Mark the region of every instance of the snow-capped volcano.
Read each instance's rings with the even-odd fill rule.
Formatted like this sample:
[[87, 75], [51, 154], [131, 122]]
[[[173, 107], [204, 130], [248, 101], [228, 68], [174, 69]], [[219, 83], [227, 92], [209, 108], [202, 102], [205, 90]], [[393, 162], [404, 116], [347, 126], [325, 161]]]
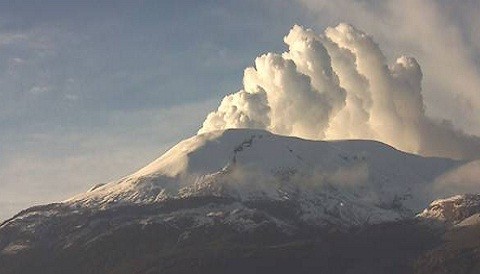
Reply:
[[[62, 202], [28, 208], [0, 224], [0, 273], [322, 273], [480, 273], [480, 194], [464, 194], [470, 192], [479, 193], [480, 138], [460, 132], [446, 120], [441, 123], [427, 115], [422, 92], [422, 70], [414, 57], [402, 56], [391, 64], [371, 36], [343, 22], [319, 35], [301, 26], [294, 26], [284, 39], [289, 49], [282, 53], [266, 53], [255, 59], [255, 64], [244, 71], [243, 88], [224, 98], [216, 109], [207, 116], [198, 134], [177, 144], [162, 156], [137, 172], [113, 182], [93, 186], [90, 190]], [[423, 157], [413, 153], [451, 158]], [[352, 138], [357, 140], [330, 140]]]
[[204, 196], [227, 197], [241, 202], [261, 200], [284, 201], [294, 201], [300, 204], [302, 218], [315, 223], [322, 223], [327, 219], [331, 219], [329, 212], [338, 212], [338, 217], [347, 224], [388, 221], [411, 216], [428, 205], [430, 198], [426, 193], [435, 177], [457, 166], [460, 162], [438, 158], [426, 158], [402, 152], [380, 142], [363, 140], [331, 141], [312, 141], [296, 138], [276, 135], [263, 130], [241, 129], [232, 129], [201, 134], [182, 141], [156, 160], [137, 172], [120, 180], [103, 185], [97, 185], [87, 192], [70, 199], [65, 203], [105, 207], [134, 203], [139, 204], [160, 202], [173, 199]]
[[[306, 252], [305, 260], [328, 273], [338, 273], [353, 256], [360, 256], [359, 264], [364, 264], [363, 252], [357, 254], [355, 250], [362, 250], [375, 241], [381, 249], [400, 250], [412, 250], [407, 254], [384, 257], [376, 272], [368, 265], [369, 273], [382, 273], [389, 265], [389, 259], [407, 268], [412, 267], [412, 261], [434, 244], [442, 243], [438, 229], [429, 223], [442, 223], [444, 216], [456, 216], [455, 223], [468, 223], [471, 230], [476, 228], [479, 205], [477, 196], [460, 196], [432, 203], [422, 214], [416, 215], [434, 199], [429, 193], [436, 178], [464, 164], [464, 162], [441, 158], [429, 158], [402, 152], [380, 142], [363, 140], [315, 141], [276, 135], [263, 130], [231, 129], [197, 135], [179, 143], [159, 158], [134, 174], [113, 182], [94, 186], [89, 191], [62, 202], [26, 209], [0, 225], [0, 268], [7, 273], [36, 273], [39, 266], [51, 273], [104, 273], [110, 271], [133, 273], [137, 268], [149, 273], [152, 264], [158, 273], [184, 273], [196, 269], [211, 269], [204, 273], [224, 273], [231, 263], [237, 263], [238, 254], [254, 258], [241, 266], [238, 273], [251, 272], [257, 267], [256, 255], [276, 258], [285, 252], [293, 252], [291, 256], [300, 256], [298, 252]], [[200, 257], [216, 266], [188, 265]], [[304, 265], [303, 261], [286, 263], [287, 267]], [[310, 245], [313, 241], [321, 242], [313, 252]], [[254, 252], [270, 247], [263, 255]], [[289, 273], [279, 265], [280, 273]], [[423, 218], [433, 220], [424, 225]], [[329, 236], [332, 231], [337, 231], [335, 236]], [[378, 242], [383, 237], [389, 240]], [[383, 251], [379, 256], [387, 256]]]

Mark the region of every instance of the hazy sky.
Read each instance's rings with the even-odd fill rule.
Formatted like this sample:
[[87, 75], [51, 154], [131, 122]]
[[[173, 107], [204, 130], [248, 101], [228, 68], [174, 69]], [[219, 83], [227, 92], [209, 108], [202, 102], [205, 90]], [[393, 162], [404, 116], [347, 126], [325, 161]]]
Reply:
[[94, 184], [116, 179], [132, 172], [159, 156], [171, 145], [197, 132], [207, 113], [216, 108], [222, 97], [241, 88], [244, 68], [252, 65], [256, 56], [266, 52], [281, 52], [287, 50], [282, 40], [293, 24], [300, 24], [319, 32], [340, 22], [347, 22], [372, 35], [390, 61], [403, 54], [415, 55], [422, 67], [424, 76], [424, 94], [427, 113], [436, 118], [449, 119], [459, 128], [473, 134], [480, 134], [480, 18], [480, 5], [478, 0], [450, 1], [370, 1], [366, 0], [310, 1], [271, 0], [267, 1], [11, 1], [0, 3], [0, 220], [29, 205], [61, 200], [87, 189]]

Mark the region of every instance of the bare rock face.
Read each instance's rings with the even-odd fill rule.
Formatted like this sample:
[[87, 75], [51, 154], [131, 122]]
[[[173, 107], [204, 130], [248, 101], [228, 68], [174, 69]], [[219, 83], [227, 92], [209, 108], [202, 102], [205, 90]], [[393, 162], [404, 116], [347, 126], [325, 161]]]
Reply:
[[451, 197], [443, 199], [439, 199], [432, 202], [423, 212], [418, 215], [421, 218], [435, 220], [447, 223], [453, 225], [459, 224], [463, 221], [479, 212], [480, 212], [480, 194], [465, 194], [463, 195], [458, 195]]

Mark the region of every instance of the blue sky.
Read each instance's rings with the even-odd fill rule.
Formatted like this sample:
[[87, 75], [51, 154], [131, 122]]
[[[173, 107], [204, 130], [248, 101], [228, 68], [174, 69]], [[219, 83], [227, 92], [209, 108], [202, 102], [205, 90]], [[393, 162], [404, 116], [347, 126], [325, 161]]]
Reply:
[[205, 116], [226, 93], [235, 91], [240, 87], [244, 68], [252, 64], [255, 56], [268, 51], [280, 51], [284, 49], [282, 38], [293, 23], [308, 24], [302, 6], [282, 1], [101, 1], [11, 1], [0, 5], [0, 129], [0, 205], [3, 209], [0, 218], [32, 204], [60, 200], [87, 189], [94, 184], [123, 176], [146, 164], [179, 140], [194, 134], [200, 127]]
[[[0, 219], [30, 205], [61, 200], [87, 189], [94, 184], [116, 179], [132, 172], [159, 156], [169, 147], [182, 139], [195, 134], [207, 113], [215, 108], [222, 97], [241, 88], [243, 69], [252, 65], [255, 57], [266, 52], [282, 52], [285, 48], [282, 39], [293, 24], [301, 24], [321, 32], [327, 27], [343, 21], [352, 23], [375, 37], [390, 59], [405, 52], [418, 58], [424, 69], [427, 110], [434, 116], [450, 119], [461, 128], [475, 134], [480, 133], [476, 106], [468, 103], [478, 99], [480, 36], [479, 4], [475, 1], [465, 0], [463, 5], [454, 5], [446, 1], [424, 1], [420, 15], [414, 1], [397, 2], [393, 1], [343, 0], [336, 1], [308, 0], [290, 1], [286, 0], [248, 1], [7, 1], [0, 3]], [[465, 76], [446, 82], [444, 74], [450, 64]], [[442, 62], [446, 46], [453, 57]]]

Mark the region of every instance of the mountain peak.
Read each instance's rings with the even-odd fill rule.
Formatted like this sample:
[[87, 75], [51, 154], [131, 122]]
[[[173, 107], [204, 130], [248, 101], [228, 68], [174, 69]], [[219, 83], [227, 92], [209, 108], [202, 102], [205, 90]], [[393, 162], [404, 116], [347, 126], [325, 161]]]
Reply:
[[[156, 160], [137, 172], [118, 181], [96, 186], [86, 193], [77, 196], [67, 201], [73, 204], [111, 206], [128, 203], [146, 204], [173, 199], [206, 196], [225, 197], [232, 198], [241, 202], [262, 200], [277, 201], [294, 201], [299, 204], [306, 218], [323, 219], [326, 211], [333, 210], [341, 212], [348, 222], [378, 222], [382, 220], [401, 218], [405, 214], [412, 216], [426, 205], [425, 193], [434, 178], [446, 170], [459, 164], [454, 160], [436, 158], [426, 158], [402, 152], [376, 141], [362, 140], [316, 141], [277, 135], [264, 130], [244, 129], [229, 129], [201, 134], [182, 141]], [[323, 209], [314, 209], [314, 204], [322, 204]]]
[[[0, 251], [5, 257], [4, 265], [16, 264], [11, 262], [10, 258], [23, 258], [29, 254], [50, 254], [53, 246], [57, 258], [77, 258], [79, 254], [87, 254], [98, 249], [98, 254], [91, 257], [101, 256], [115, 244], [125, 245], [124, 252], [132, 247], [144, 247], [153, 242], [162, 246], [161, 251], [187, 247], [204, 247], [202, 240], [216, 244], [220, 238], [234, 244], [250, 238], [255, 246], [260, 239], [274, 239], [275, 246], [294, 239], [310, 240], [332, 233], [342, 233], [345, 243], [350, 243], [364, 231], [369, 245], [372, 239], [383, 239], [379, 235], [403, 231], [401, 243], [412, 242], [416, 248], [423, 248], [423, 243], [410, 239], [411, 234], [419, 233], [418, 238], [431, 234], [430, 227], [422, 228], [423, 222], [409, 222], [428, 204], [433, 181], [442, 174], [463, 164], [463, 162], [440, 158], [429, 158], [402, 152], [380, 142], [363, 140], [315, 141], [277, 135], [262, 130], [236, 129], [205, 133], [182, 141], [156, 160], [134, 174], [113, 182], [94, 186], [89, 191], [63, 202], [30, 208], [21, 212], [0, 225]], [[442, 216], [462, 225], [479, 224], [479, 196], [463, 195], [435, 202], [421, 215]], [[389, 245], [398, 247], [395, 241]]]

